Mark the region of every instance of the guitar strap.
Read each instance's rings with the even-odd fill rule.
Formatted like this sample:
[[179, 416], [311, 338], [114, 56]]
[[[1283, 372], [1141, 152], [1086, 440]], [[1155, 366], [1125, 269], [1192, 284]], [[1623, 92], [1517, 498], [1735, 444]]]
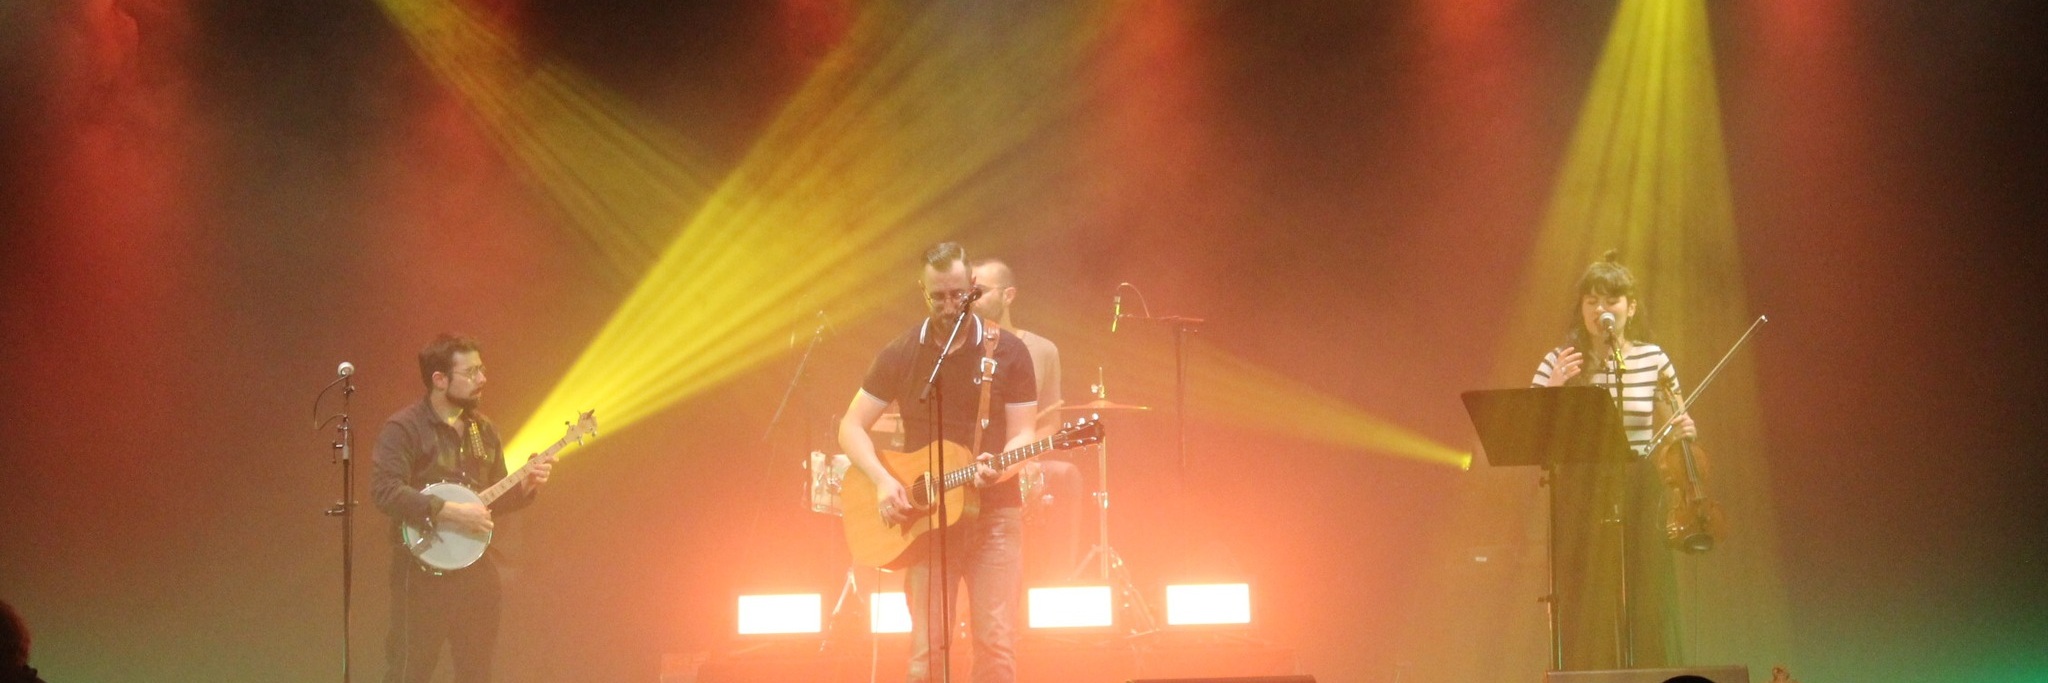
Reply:
[[481, 435], [480, 421], [467, 418], [467, 442], [470, 455], [469, 460], [479, 469], [473, 473], [467, 473], [465, 484], [479, 489], [491, 475], [493, 460], [485, 448]]
[[998, 364], [994, 357], [999, 340], [1000, 328], [995, 322], [985, 320], [982, 344], [983, 353], [974, 383], [979, 385], [979, 403], [971, 448], [986, 450], [983, 446], [982, 439], [989, 422], [990, 401], [995, 373]]

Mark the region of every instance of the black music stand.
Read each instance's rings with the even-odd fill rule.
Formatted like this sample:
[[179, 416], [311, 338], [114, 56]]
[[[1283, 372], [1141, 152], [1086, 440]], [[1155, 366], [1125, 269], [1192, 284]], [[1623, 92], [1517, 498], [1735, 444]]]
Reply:
[[[1460, 395], [1478, 435], [1489, 466], [1540, 466], [1545, 470], [1544, 483], [1548, 489], [1550, 594], [1543, 599], [1547, 606], [1553, 671], [1563, 669], [1562, 635], [1557, 601], [1556, 536], [1557, 503], [1554, 486], [1557, 465], [1570, 464], [1627, 463], [1635, 458], [1622, 423], [1622, 417], [1608, 388], [1593, 386], [1466, 391]], [[1627, 619], [1625, 583], [1622, 589], [1622, 616]]]

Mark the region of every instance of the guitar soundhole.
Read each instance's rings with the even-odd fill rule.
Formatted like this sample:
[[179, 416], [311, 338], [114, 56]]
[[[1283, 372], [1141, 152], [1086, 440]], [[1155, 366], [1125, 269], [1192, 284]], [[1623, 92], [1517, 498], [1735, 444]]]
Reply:
[[908, 494], [914, 507], [922, 508], [929, 507], [933, 497], [931, 490], [931, 478], [927, 475], [921, 475], [909, 489]]

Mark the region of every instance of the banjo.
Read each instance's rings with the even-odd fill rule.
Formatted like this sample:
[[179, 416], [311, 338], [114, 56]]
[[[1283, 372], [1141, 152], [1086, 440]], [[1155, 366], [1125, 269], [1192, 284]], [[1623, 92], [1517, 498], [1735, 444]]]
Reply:
[[[479, 535], [453, 528], [438, 529], [429, 518], [424, 524], [408, 521], [402, 524], [401, 533], [404, 546], [424, 568], [440, 573], [468, 567], [480, 558], [491, 541], [491, 531]], [[569, 426], [565, 435], [536, 457], [492, 486], [480, 493], [453, 482], [434, 483], [425, 487], [420, 492], [454, 503], [469, 503], [487, 506], [505, 493], [526, 480], [535, 463], [548, 460], [573, 443], [581, 443], [585, 437], [595, 437], [597, 427], [593, 411], [584, 411], [577, 422]]]

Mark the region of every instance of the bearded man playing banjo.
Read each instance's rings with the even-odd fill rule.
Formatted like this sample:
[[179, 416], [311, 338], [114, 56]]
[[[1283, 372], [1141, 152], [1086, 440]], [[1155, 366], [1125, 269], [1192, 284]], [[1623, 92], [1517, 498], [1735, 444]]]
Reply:
[[394, 519], [391, 535], [398, 546], [393, 555], [390, 578], [393, 599], [385, 682], [428, 681], [444, 643], [448, 645], [456, 680], [464, 683], [489, 681], [499, 623], [500, 579], [492, 552], [486, 551], [465, 566], [453, 569], [429, 568], [408, 551], [403, 527], [442, 529], [489, 538], [494, 513], [511, 513], [531, 503], [536, 490], [549, 476], [555, 449], [530, 459], [524, 479], [491, 502], [455, 502], [421, 492], [424, 486], [450, 481], [477, 491], [508, 477], [499, 432], [477, 409], [487, 380], [476, 339], [444, 332], [419, 352], [419, 374], [428, 391], [423, 399], [388, 418], [375, 447], [371, 491], [376, 506]]

